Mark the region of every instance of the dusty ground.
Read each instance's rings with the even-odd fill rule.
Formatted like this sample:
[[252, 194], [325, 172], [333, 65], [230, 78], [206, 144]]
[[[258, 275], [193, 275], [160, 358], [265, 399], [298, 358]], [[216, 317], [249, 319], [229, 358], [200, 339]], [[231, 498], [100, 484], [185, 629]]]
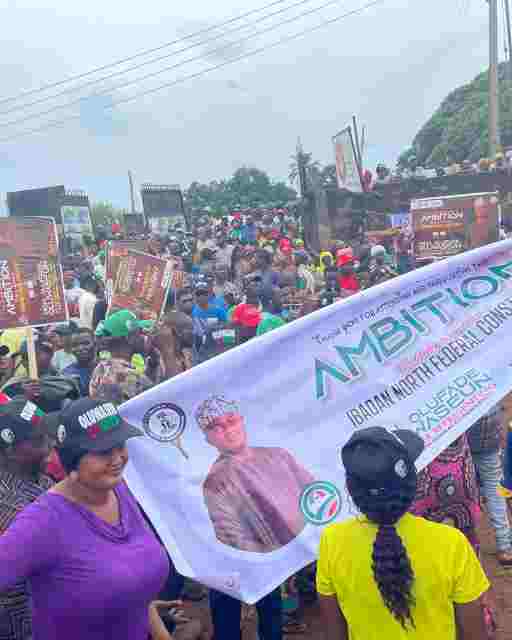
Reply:
[[[494, 596], [497, 605], [498, 621], [499, 627], [496, 640], [512, 640], [512, 568], [504, 570], [496, 561], [494, 540], [485, 515], [481, 524], [482, 560], [488, 575], [493, 585]], [[300, 635], [294, 635], [286, 636], [287, 638], [301, 640], [305, 638], [313, 640], [323, 640], [322, 626], [317, 605], [310, 605], [305, 608], [304, 617], [308, 627], [307, 633]], [[187, 615], [190, 611], [190, 617], [200, 617], [206, 629], [205, 638], [211, 638], [211, 627], [209, 618], [207, 601], [197, 604], [186, 604]], [[256, 620], [254, 614], [244, 627], [243, 640], [255, 640]]]
[[482, 560], [488, 576], [493, 585], [494, 596], [497, 604], [497, 609], [499, 630], [497, 636], [497, 640], [512, 640], [512, 568], [503, 569], [496, 560], [495, 555], [495, 545], [492, 533], [485, 517], [484, 517], [481, 528], [482, 550]]

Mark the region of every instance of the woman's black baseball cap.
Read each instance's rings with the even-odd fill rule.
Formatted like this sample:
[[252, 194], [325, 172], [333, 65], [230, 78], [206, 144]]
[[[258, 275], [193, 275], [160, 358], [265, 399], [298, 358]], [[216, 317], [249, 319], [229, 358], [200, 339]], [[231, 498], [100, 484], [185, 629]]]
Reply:
[[126, 422], [120, 415], [116, 405], [109, 400], [94, 398], [83, 398], [71, 403], [61, 411], [53, 418], [58, 422], [57, 433], [59, 434], [58, 447], [64, 449], [70, 448], [93, 453], [100, 453], [123, 445], [130, 438], [143, 435], [142, 431]]
[[373, 493], [415, 483], [417, 477], [415, 462], [424, 450], [424, 443], [421, 437], [411, 430], [399, 429], [393, 430], [378, 426], [359, 430], [353, 434], [343, 448], [341, 454], [347, 477], [356, 481]]

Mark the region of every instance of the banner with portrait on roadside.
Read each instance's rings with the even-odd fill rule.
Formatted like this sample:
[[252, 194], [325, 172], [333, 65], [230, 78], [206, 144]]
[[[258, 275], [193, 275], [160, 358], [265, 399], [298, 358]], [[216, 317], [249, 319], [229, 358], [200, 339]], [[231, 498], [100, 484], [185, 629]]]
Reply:
[[362, 182], [361, 169], [358, 162], [354, 139], [351, 127], [349, 126], [334, 136], [333, 139], [337, 180], [338, 188], [347, 190], [356, 193], [362, 193], [364, 190]]

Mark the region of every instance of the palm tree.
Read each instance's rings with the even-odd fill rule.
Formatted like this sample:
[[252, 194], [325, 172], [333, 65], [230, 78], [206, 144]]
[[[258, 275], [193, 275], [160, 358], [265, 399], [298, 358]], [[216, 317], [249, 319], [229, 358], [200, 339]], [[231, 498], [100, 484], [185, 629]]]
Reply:
[[296, 154], [290, 157], [292, 161], [290, 164], [288, 177], [291, 184], [297, 184], [301, 188], [300, 179], [300, 169], [304, 168], [304, 176], [307, 182], [308, 181], [314, 184], [321, 169], [319, 161], [313, 161], [311, 153], [304, 152], [299, 138], [297, 145]]

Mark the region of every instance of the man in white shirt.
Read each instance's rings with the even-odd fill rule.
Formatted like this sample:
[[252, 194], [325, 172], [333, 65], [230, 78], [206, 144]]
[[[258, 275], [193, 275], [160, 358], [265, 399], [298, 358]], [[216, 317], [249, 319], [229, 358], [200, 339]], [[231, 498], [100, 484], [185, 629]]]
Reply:
[[84, 292], [79, 299], [79, 327], [86, 328], [92, 330], [93, 328], [93, 317], [95, 305], [98, 301], [98, 297], [97, 297], [99, 284], [95, 278], [91, 275], [87, 275], [82, 277], [80, 282], [81, 288]]

